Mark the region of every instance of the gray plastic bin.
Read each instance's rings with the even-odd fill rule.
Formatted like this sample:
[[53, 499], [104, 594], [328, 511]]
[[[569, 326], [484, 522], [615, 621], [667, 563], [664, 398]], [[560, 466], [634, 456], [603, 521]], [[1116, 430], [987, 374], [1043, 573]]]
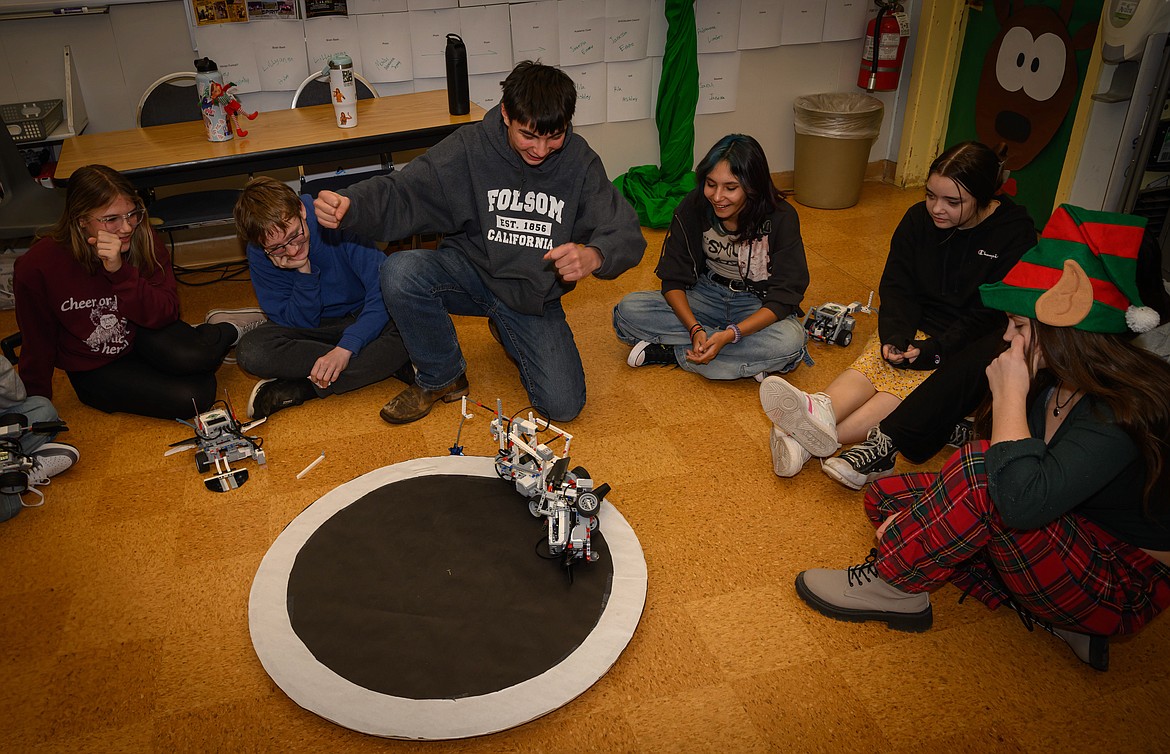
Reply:
[[824, 93], [797, 97], [794, 103], [795, 118], [794, 191], [796, 200], [803, 205], [825, 209], [838, 209], [854, 206], [858, 201], [872, 144], [879, 134], [884, 105], [877, 98], [857, 93]]

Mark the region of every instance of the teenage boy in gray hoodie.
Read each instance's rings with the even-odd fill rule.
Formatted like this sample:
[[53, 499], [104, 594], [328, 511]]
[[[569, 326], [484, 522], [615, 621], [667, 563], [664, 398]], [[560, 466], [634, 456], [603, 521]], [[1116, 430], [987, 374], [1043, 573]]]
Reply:
[[407, 423], [425, 416], [437, 401], [454, 401], [468, 393], [465, 363], [450, 315], [484, 316], [517, 366], [531, 405], [552, 421], [568, 421], [577, 416], [587, 399], [583, 366], [559, 298], [590, 274], [609, 280], [638, 264], [646, 247], [635, 212], [608, 179], [599, 156], [571, 128], [577, 93], [573, 80], [557, 68], [526, 61], [517, 65], [503, 83], [502, 101], [478, 123], [460, 129], [397, 172], [363, 181], [339, 193], [322, 191], [313, 205], [318, 221], [327, 228], [343, 227], [365, 236], [390, 240], [421, 233], [445, 234], [437, 250], [417, 249], [392, 253], [381, 266], [381, 286], [388, 311], [398, 327], [417, 372], [415, 382], [383, 407], [381, 417], [389, 423]]

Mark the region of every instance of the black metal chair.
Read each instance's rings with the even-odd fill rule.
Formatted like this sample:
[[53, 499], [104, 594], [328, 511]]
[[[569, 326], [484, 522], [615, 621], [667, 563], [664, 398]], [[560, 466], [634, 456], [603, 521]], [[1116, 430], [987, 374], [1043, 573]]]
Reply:
[[7, 128], [0, 127], [0, 225], [0, 239], [4, 241], [34, 237], [39, 230], [56, 223], [63, 213], [65, 200], [65, 190], [44, 187], [33, 178]]
[[[195, 228], [232, 224], [234, 207], [241, 193], [241, 189], [214, 189], [188, 192], [157, 198], [152, 191], [144, 196], [154, 227], [167, 234], [170, 242], [173, 264], [175, 251], [174, 232]], [[196, 92], [194, 72], [175, 72], [159, 78], [146, 89], [138, 105], [136, 115], [137, 126], [142, 127], [203, 120]]]
[[[306, 176], [306, 166], [299, 166], [300, 192], [315, 197], [322, 190], [336, 191], [371, 177], [390, 174], [394, 170], [388, 153], [380, 156], [380, 163], [377, 167], [360, 166], [356, 168], [349, 166], [323, 164], [308, 166], [314, 174], [332, 170], [332, 174], [311, 178]], [[291, 108], [328, 104], [332, 101], [327, 72], [317, 72], [308, 76], [297, 88], [292, 99]], [[355, 72], [355, 83], [359, 100], [377, 98], [378, 94], [370, 82]]]

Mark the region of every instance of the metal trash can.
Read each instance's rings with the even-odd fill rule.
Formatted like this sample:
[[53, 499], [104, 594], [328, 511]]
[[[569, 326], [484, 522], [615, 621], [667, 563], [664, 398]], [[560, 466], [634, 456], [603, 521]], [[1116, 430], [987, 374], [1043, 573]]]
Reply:
[[825, 93], [797, 97], [794, 103], [795, 120], [794, 191], [796, 201], [811, 208], [838, 209], [854, 206], [858, 201], [872, 144], [879, 134], [883, 111], [883, 103], [874, 97], [857, 93]]

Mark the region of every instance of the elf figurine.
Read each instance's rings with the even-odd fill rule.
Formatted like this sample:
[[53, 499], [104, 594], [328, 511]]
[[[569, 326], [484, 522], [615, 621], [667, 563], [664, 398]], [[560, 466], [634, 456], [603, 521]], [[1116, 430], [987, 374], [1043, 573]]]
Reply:
[[241, 127], [239, 117], [242, 113], [248, 120], [254, 120], [259, 113], [255, 111], [248, 113], [243, 111], [242, 105], [230, 89], [236, 85], [230, 82], [224, 86], [213, 80], [210, 84], [209, 97], [204, 101], [204, 106], [217, 105], [222, 107], [229, 120], [231, 126], [239, 137], [246, 137], [248, 133]]

